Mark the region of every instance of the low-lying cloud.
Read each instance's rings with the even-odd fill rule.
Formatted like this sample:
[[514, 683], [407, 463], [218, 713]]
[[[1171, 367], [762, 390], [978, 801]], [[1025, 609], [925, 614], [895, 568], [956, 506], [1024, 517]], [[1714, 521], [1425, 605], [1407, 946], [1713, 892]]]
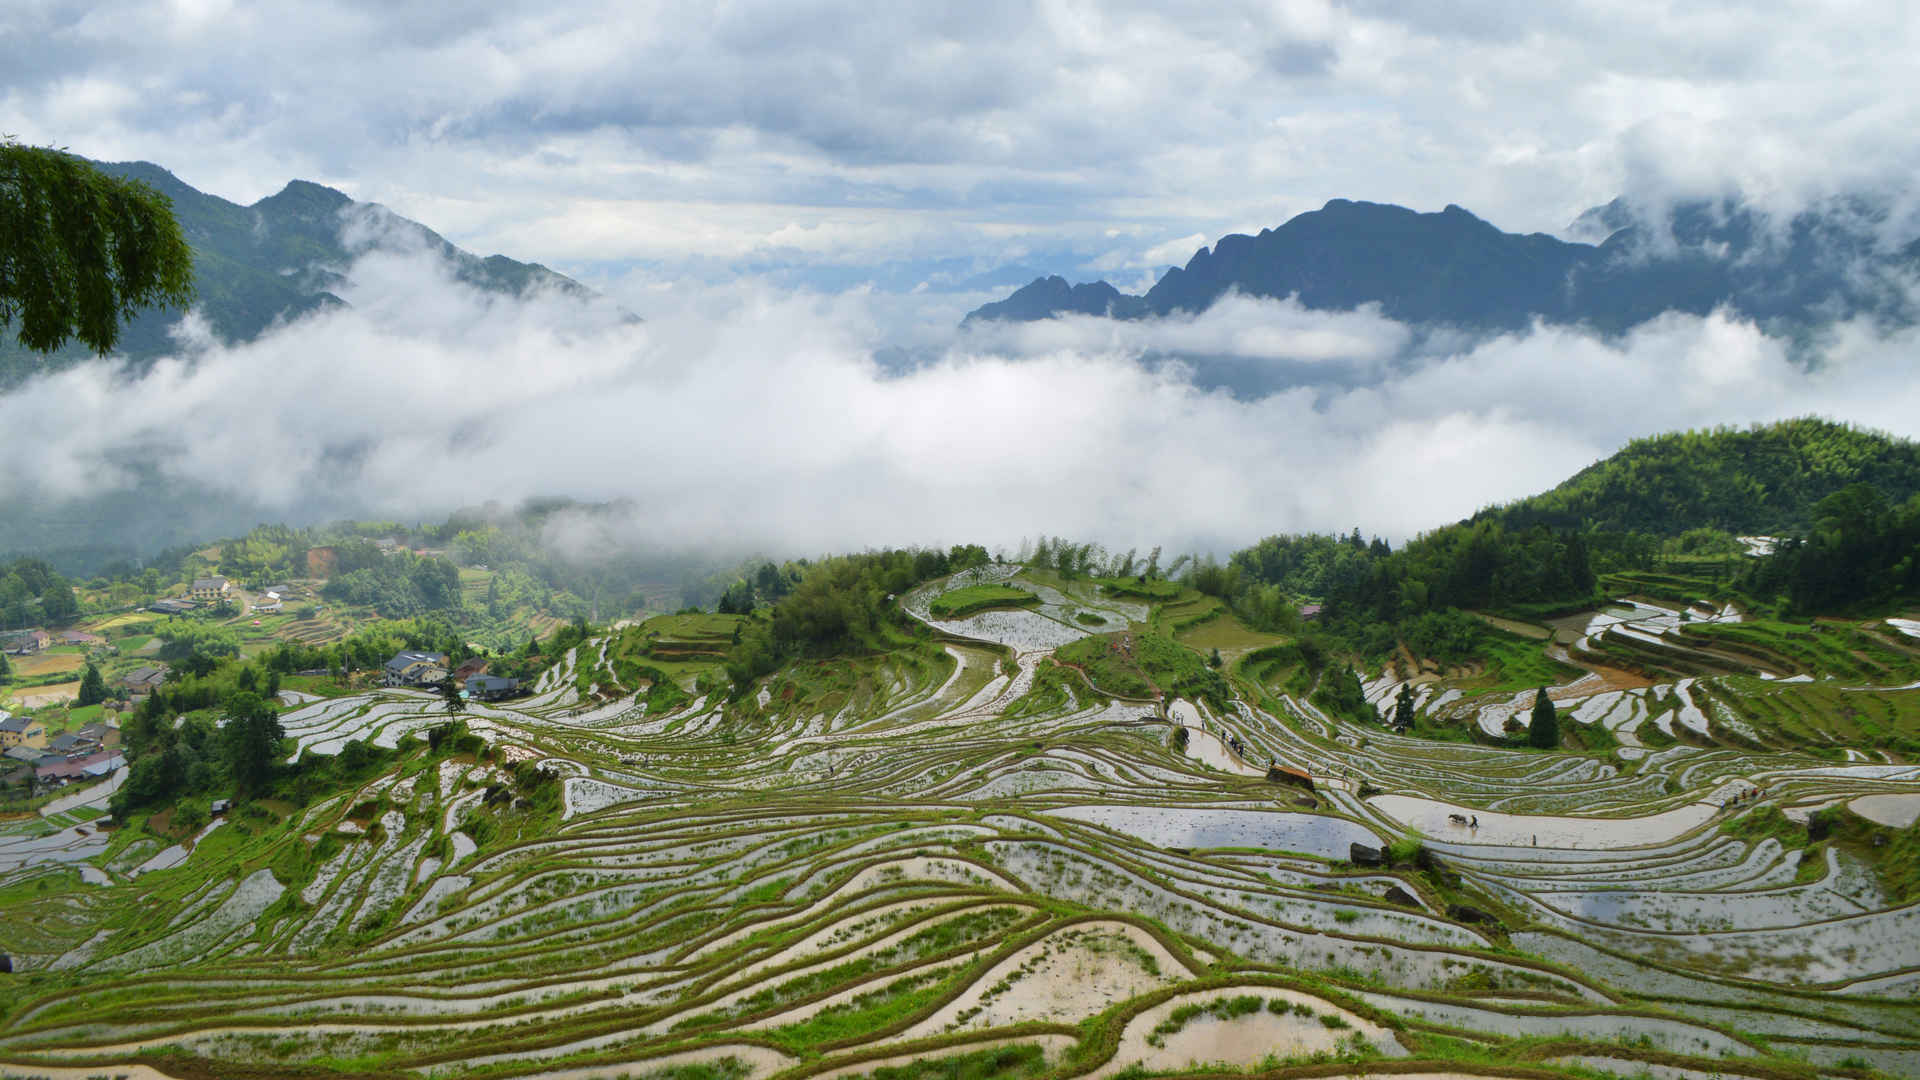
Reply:
[[[1315, 313], [1290, 302], [1232, 298], [1199, 317], [1135, 323], [1083, 318], [957, 334], [924, 364], [900, 373], [874, 360], [885, 337], [861, 293], [827, 296], [738, 288], [630, 323], [617, 310], [555, 297], [510, 301], [462, 286], [428, 256], [374, 253], [351, 267], [350, 307], [313, 316], [236, 347], [188, 329], [178, 355], [137, 374], [103, 361], [39, 379], [0, 399], [0, 451], [10, 463], [0, 494], [100, 494], [135, 484], [134, 462], [189, 486], [257, 501], [298, 521], [322, 500], [355, 499], [371, 513], [427, 519], [459, 506], [545, 495], [631, 500], [633, 544], [800, 553], [906, 543], [980, 542], [1012, 548], [1041, 532], [1099, 539], [1109, 545], [1222, 551], [1276, 531], [1350, 529], [1403, 538], [1497, 502], [1545, 489], [1640, 434], [1816, 413], [1913, 435], [1920, 395], [1909, 370], [1917, 335], [1846, 323], [1832, 329], [1810, 371], [1785, 343], [1727, 315], [1662, 317], [1613, 342], [1551, 326], [1445, 349], [1374, 312]], [[1293, 366], [1290, 385], [1255, 399], [1198, 387], [1175, 353]]]

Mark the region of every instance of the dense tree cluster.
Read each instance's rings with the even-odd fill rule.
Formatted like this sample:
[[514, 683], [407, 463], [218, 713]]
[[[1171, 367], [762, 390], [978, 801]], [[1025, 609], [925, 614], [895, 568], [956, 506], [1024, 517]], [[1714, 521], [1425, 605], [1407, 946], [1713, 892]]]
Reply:
[[0, 569], [0, 628], [13, 629], [47, 624], [58, 625], [71, 620], [79, 613], [79, 604], [70, 582], [43, 560], [35, 558], [21, 558]]
[[1811, 528], [1802, 536], [1788, 537], [1770, 557], [1758, 561], [1742, 583], [1753, 594], [1783, 596], [1793, 610], [1804, 613], [1838, 612], [1880, 607], [1920, 597], [1920, 494], [1898, 504], [1890, 503], [1879, 489], [1865, 483], [1851, 485], [1819, 501], [1811, 511]]
[[731, 653], [727, 671], [741, 693], [756, 679], [771, 672], [788, 659], [856, 654], [879, 649], [922, 628], [902, 613], [894, 599], [924, 581], [990, 562], [988, 552], [976, 544], [947, 549], [895, 549], [823, 559], [806, 566], [791, 591], [755, 618]]
[[158, 628], [155, 635], [163, 641], [157, 656], [176, 669], [191, 675], [203, 676], [209, 673], [222, 661], [239, 655], [241, 641], [233, 630], [216, 624], [194, 620], [171, 620]]
[[1578, 473], [1549, 492], [1480, 512], [1475, 521], [1496, 521], [1516, 530], [1542, 526], [1554, 529], [1672, 536], [1701, 526], [1731, 534], [1778, 535], [1804, 532], [1814, 524], [1809, 512], [1819, 501], [1853, 483], [1869, 483], [1899, 502], [1920, 492], [1920, 444], [1813, 417], [1745, 428], [1726, 427], [1660, 435], [1634, 441], [1618, 453]]
[[1596, 581], [1583, 536], [1540, 528], [1513, 531], [1491, 521], [1449, 527], [1424, 535], [1397, 552], [1380, 539], [1365, 540], [1357, 529], [1346, 538], [1328, 535], [1274, 536], [1233, 554], [1225, 565], [1204, 559], [1189, 572], [1187, 581], [1202, 592], [1224, 599], [1240, 619], [1257, 629], [1294, 633], [1301, 628], [1300, 608], [1307, 601], [1321, 605], [1316, 617], [1326, 633], [1365, 655], [1379, 655], [1403, 639], [1423, 654], [1453, 660], [1473, 654], [1484, 628], [1458, 610], [1569, 606], [1591, 601]]
[[1366, 700], [1362, 683], [1356, 671], [1349, 667], [1327, 672], [1309, 699], [1316, 706], [1328, 713], [1355, 722], [1371, 723], [1379, 720], [1378, 709]]
[[[259, 793], [282, 765], [284, 733], [272, 702], [256, 693], [225, 682], [194, 688], [215, 698], [189, 713], [175, 713], [174, 708], [189, 703], [177, 695], [152, 694], [124, 725], [123, 737], [130, 764], [127, 779], [111, 797], [110, 807], [117, 816], [133, 810], [166, 804], [187, 795], [202, 794], [232, 786], [235, 794], [245, 797]], [[221, 711], [216, 721], [203, 711], [217, 706]]]
[[460, 608], [462, 596], [458, 569], [447, 559], [433, 556], [421, 557], [405, 551], [381, 556], [371, 564], [335, 574], [323, 589], [323, 595], [339, 602], [370, 607], [386, 618], [405, 618]]
[[307, 555], [310, 545], [309, 533], [283, 525], [260, 525], [242, 537], [221, 544], [220, 569], [227, 576], [247, 583], [268, 584], [289, 577], [305, 577], [307, 573]]

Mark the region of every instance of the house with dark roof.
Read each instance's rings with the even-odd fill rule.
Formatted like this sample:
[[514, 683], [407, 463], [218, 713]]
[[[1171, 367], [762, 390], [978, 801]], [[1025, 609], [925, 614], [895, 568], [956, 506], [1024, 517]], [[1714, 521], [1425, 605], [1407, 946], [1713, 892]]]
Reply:
[[402, 650], [386, 663], [383, 670], [383, 683], [387, 686], [415, 687], [447, 678], [446, 654]]
[[110, 749], [120, 746], [121, 730], [117, 725], [101, 722], [94, 722], [81, 727], [77, 734], [103, 748]]
[[125, 674], [118, 681], [133, 694], [149, 694], [165, 680], [167, 669], [163, 666], [143, 666]]
[[99, 746], [75, 734], [57, 735], [48, 741], [47, 750], [53, 754], [63, 756], [82, 755], [90, 750], [98, 750]]
[[519, 691], [520, 683], [518, 679], [482, 674], [478, 674], [465, 679], [465, 688], [468, 696], [476, 700], [487, 701], [494, 701], [513, 696]]
[[197, 609], [198, 605], [194, 601], [183, 599], [172, 598], [157, 600], [147, 609], [158, 614], [175, 615], [185, 614]]
[[43, 751], [47, 742], [44, 725], [40, 721], [24, 716], [13, 716], [0, 712], [0, 750], [23, 746]]

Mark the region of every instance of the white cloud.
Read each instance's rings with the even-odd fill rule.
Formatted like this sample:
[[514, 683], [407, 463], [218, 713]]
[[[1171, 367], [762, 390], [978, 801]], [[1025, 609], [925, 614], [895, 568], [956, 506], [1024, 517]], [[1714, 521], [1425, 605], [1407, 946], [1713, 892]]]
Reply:
[[1029, 354], [1059, 350], [1126, 355], [1152, 353], [1193, 354], [1307, 362], [1342, 361], [1361, 366], [1379, 365], [1408, 347], [1411, 335], [1406, 327], [1382, 316], [1374, 304], [1349, 312], [1311, 311], [1291, 298], [1278, 301], [1227, 294], [1200, 315], [1178, 314], [1162, 319], [1123, 321], [1085, 316], [1072, 316], [1028, 322], [988, 322], [968, 328], [972, 337], [986, 346]]
[[1205, 234], [1195, 233], [1190, 235], [1167, 241], [1149, 248], [1140, 257], [1139, 264], [1155, 269], [1171, 265], [1184, 266], [1199, 248], [1212, 242]]
[[[1287, 303], [1232, 298], [1201, 318], [1139, 323], [1073, 320], [954, 340], [929, 363], [905, 373], [886, 372], [872, 360], [885, 321], [868, 293], [813, 297], [746, 286], [693, 295], [640, 326], [553, 297], [521, 304], [469, 291], [424, 257], [380, 253], [351, 268], [350, 309], [318, 315], [236, 348], [205, 341], [135, 379], [97, 363], [39, 379], [0, 400], [0, 450], [15, 466], [5, 480], [71, 494], [125, 487], [124, 461], [148, 461], [173, 478], [261, 500], [294, 516], [318, 495], [354, 494], [375, 510], [412, 518], [471, 504], [545, 494], [634, 499], [633, 541], [806, 553], [910, 542], [1010, 545], [1039, 532], [1100, 538], [1111, 546], [1230, 549], [1274, 531], [1362, 529], [1401, 538], [1553, 484], [1636, 436], [1680, 428], [1818, 413], [1914, 434], [1920, 398], [1909, 367], [1920, 333], [1840, 326], [1811, 374], [1757, 327], [1723, 316], [1665, 316], [1612, 343], [1553, 327], [1456, 348], [1410, 348], [1408, 331], [1372, 313], [1314, 314]], [[1205, 350], [1257, 364], [1306, 358], [1300, 385], [1252, 401], [1197, 388], [1178, 364], [1149, 369], [1143, 355]]]

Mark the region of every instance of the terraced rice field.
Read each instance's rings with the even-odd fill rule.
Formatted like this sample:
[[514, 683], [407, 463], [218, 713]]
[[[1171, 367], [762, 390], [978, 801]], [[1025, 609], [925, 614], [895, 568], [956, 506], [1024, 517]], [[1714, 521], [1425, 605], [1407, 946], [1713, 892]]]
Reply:
[[[1613, 732], [1609, 749], [1573, 755], [1425, 741], [1347, 723], [1243, 680], [1228, 711], [1185, 701], [1112, 700], [1050, 667], [1052, 650], [1081, 638], [1093, 612], [1103, 633], [1148, 621], [1147, 605], [1024, 580], [1041, 604], [940, 621], [937, 658], [892, 656], [851, 663], [843, 681], [780, 674], [736, 703], [693, 689], [658, 711], [642, 695], [582, 702], [576, 672], [595, 670], [605, 645], [591, 640], [543, 677], [531, 699], [466, 714], [486, 754], [435, 754], [407, 739], [444, 719], [434, 697], [399, 690], [303, 702], [284, 718], [303, 755], [335, 753], [351, 739], [412, 750], [355, 790], [273, 817], [237, 818], [174, 846], [129, 829], [107, 836], [68, 816], [0, 835], [0, 942], [16, 967], [0, 984], [0, 1075], [774, 1078], [1099, 1076], [1256, 1071], [1269, 1075], [1791, 1077], [1920, 1075], [1920, 906], [1896, 901], [1861, 849], [1804, 835], [1814, 810], [1853, 806], [1865, 828], [1910, 828], [1920, 799], [1920, 767], [1894, 751], [1812, 754], [1749, 700], [1794, 708], [1792, 673], [1693, 675], [1623, 690], [1592, 674], [1554, 691], [1570, 719]], [[1509, 701], [1469, 700], [1430, 679], [1418, 689], [1422, 712], [1503, 730]], [[916, 617], [941, 590], [1016, 576], [997, 566], [901, 598]], [[1267, 780], [1270, 764], [1310, 774], [1312, 789]], [[1680, 633], [1679, 619], [1634, 631], [1660, 641]], [[1399, 684], [1385, 675], [1367, 689], [1388, 701]]]

